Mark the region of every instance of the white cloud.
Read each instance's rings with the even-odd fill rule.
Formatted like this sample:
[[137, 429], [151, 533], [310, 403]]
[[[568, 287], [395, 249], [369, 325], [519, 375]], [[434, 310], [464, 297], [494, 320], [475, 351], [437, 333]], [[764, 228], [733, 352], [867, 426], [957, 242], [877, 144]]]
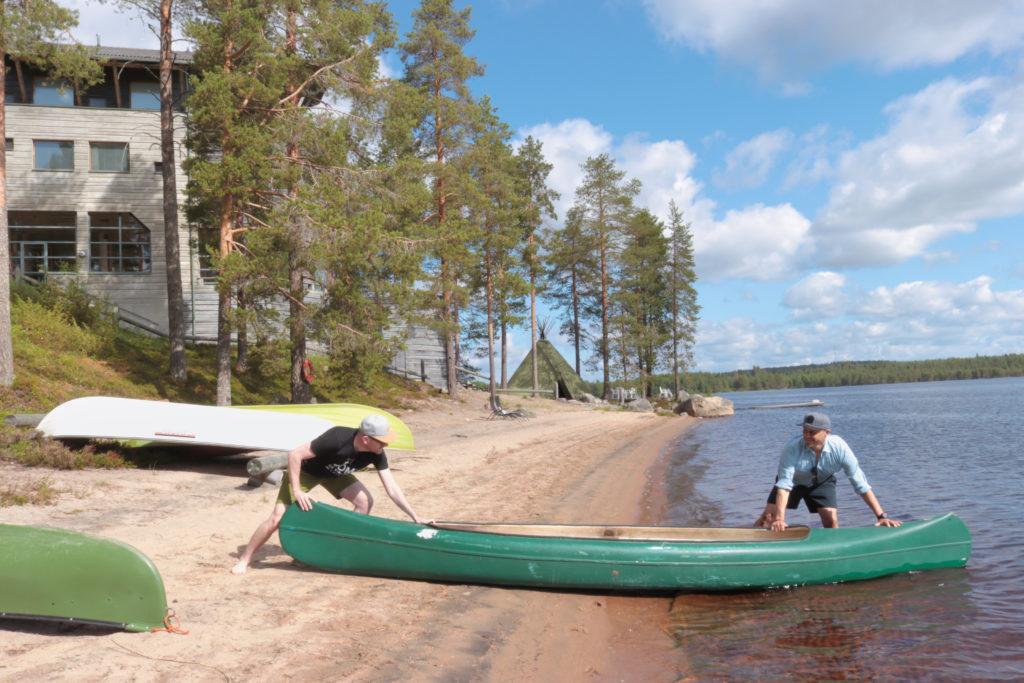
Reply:
[[810, 222], [789, 204], [774, 206], [757, 205], [728, 212], [722, 221], [714, 218], [715, 202], [701, 195], [702, 184], [691, 175], [698, 159], [682, 140], [649, 141], [638, 135], [629, 136], [620, 143], [604, 129], [583, 119], [571, 119], [554, 124], [546, 123], [520, 130], [519, 139], [531, 135], [542, 142], [544, 155], [553, 166], [548, 182], [562, 195], [556, 207], [561, 219], [572, 204], [576, 187], [583, 178], [582, 163], [589, 157], [604, 153], [610, 154], [629, 178], [638, 178], [644, 186], [637, 203], [663, 219], [667, 218], [669, 201], [674, 199], [692, 228], [697, 267], [702, 278], [740, 277], [763, 281], [789, 277], [806, 243]]
[[834, 171], [833, 157], [848, 144], [847, 135], [834, 136], [829, 127], [823, 124], [801, 135], [794, 145], [796, 151], [787, 168], [782, 188], [789, 189], [801, 185], [813, 184], [831, 177]]
[[783, 279], [792, 275], [808, 236], [811, 223], [790, 205], [768, 206], [758, 204], [741, 210], [729, 211], [721, 221], [697, 221], [693, 225], [695, 257], [700, 277], [714, 280], [727, 277], [746, 278], [763, 281]]
[[843, 291], [847, 281], [845, 276], [834, 272], [822, 271], [808, 275], [788, 289], [783, 298], [783, 304], [793, 310], [794, 318], [829, 318], [844, 313], [846, 306], [846, 297]]
[[793, 134], [784, 129], [763, 133], [741, 143], [728, 153], [725, 158], [725, 168], [714, 171], [714, 180], [716, 185], [726, 188], [753, 188], [765, 183], [779, 156], [790, 147], [793, 141]]
[[980, 3], [957, 0], [859, 0], [855, 2], [822, 2], [818, 0], [733, 1], [707, 0], [644, 0], [652, 23], [667, 40], [681, 43], [703, 52], [711, 51], [728, 61], [754, 70], [766, 80], [784, 83], [788, 92], [800, 92], [804, 77], [843, 62], [864, 63], [886, 70], [908, 67], [945, 64], [970, 53], [1002, 54], [1020, 48], [1024, 40], [1024, 14], [1015, 0], [990, 0]]
[[611, 152], [613, 139], [608, 132], [584, 119], [568, 119], [554, 124], [546, 123], [519, 130], [519, 139], [531, 136], [541, 142], [544, 157], [554, 166], [548, 178], [550, 187], [559, 192], [561, 196], [555, 207], [560, 219], [564, 218], [566, 210], [572, 205], [575, 189], [583, 178], [582, 164], [589, 157]]
[[867, 359], [908, 360], [982, 354], [1018, 353], [1024, 342], [1024, 290], [998, 290], [992, 277], [982, 276], [965, 282], [917, 281], [878, 287], [865, 293], [836, 273], [815, 273], [787, 291], [785, 303], [798, 311], [807, 308], [821, 296], [837, 315], [826, 321], [816, 316], [813, 322], [793, 325], [764, 324], [747, 318], [703, 322], [698, 332], [696, 359], [700, 370], [728, 370], [756, 365], [763, 367], [832, 362], [836, 360]]
[[948, 78], [893, 103], [886, 110], [893, 119], [889, 131], [841, 155], [829, 200], [815, 221], [814, 232], [820, 262], [832, 268], [891, 264], [922, 255], [933, 244], [953, 234], [974, 231], [977, 221], [1024, 212], [1024, 84], [1018, 79], [981, 79], [965, 82]]
[[[126, 47], [150, 49], [159, 49], [159, 41], [156, 34], [140, 16], [138, 9], [123, 9], [115, 3], [92, 0], [58, 0], [59, 5], [78, 11], [79, 25], [72, 33], [83, 45], [94, 45], [99, 44], [109, 47]], [[180, 38], [180, 32], [174, 31], [173, 50], [186, 50], [190, 48]]]

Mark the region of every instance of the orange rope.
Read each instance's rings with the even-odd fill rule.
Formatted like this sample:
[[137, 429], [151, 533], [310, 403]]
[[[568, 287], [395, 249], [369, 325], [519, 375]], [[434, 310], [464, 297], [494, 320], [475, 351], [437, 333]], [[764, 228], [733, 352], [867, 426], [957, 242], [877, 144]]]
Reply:
[[168, 608], [167, 612], [164, 618], [164, 627], [153, 627], [150, 632], [165, 632], [183, 635], [188, 635], [189, 631], [180, 627], [178, 619], [172, 608]]

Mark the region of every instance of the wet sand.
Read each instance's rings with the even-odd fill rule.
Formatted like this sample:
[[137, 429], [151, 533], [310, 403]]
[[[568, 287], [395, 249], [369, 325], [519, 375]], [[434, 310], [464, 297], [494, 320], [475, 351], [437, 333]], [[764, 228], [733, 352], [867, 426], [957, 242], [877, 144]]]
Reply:
[[[0, 679], [221, 680], [299, 678], [342, 680], [674, 680], [681, 673], [661, 669], [674, 643], [663, 631], [670, 603], [669, 597], [614, 596], [395, 580], [324, 573], [295, 565], [272, 536], [244, 577], [228, 572], [253, 529], [271, 511], [277, 488], [248, 489], [241, 459], [192, 459], [164, 469], [69, 472], [0, 466], [8, 485], [48, 477], [61, 494], [57, 505], [3, 508], [3, 522], [55, 526], [128, 542], [147, 554], [162, 572], [170, 605], [190, 635], [122, 633], [86, 627], [0, 620]], [[432, 399], [401, 416], [417, 436], [415, 453], [392, 452], [393, 473], [418, 513], [435, 519], [569, 523], [647, 523], [660, 518], [663, 449], [694, 423], [693, 419], [604, 410], [537, 399], [513, 399], [537, 414], [529, 420], [487, 420], [484, 393], [470, 391], [462, 400]], [[371, 471], [360, 475], [376, 498], [373, 514], [403, 519]], [[319, 489], [314, 496], [327, 503], [329, 495]]]

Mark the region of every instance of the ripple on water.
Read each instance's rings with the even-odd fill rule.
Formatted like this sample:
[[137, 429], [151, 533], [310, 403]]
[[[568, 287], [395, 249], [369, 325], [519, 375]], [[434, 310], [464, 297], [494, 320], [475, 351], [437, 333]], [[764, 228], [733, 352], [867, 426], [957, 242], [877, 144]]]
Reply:
[[[967, 568], [914, 573], [855, 583], [740, 593], [679, 595], [673, 602], [669, 628], [695, 678], [932, 679], [1021, 679], [1024, 675], [1024, 544], [1019, 537], [1021, 481], [1024, 453], [1012, 415], [1024, 414], [1024, 378], [732, 394], [737, 407], [824, 399], [837, 433], [850, 443], [881, 502], [891, 515], [907, 521], [957, 511], [973, 533], [973, 552]], [[666, 489], [669, 502], [666, 524], [748, 526], [762, 509], [783, 443], [793, 436], [803, 409], [759, 411], [740, 410], [730, 419], [704, 421], [681, 442], [670, 466]], [[875, 520], [842, 477], [838, 489], [841, 522], [847, 526], [867, 526]], [[790, 523], [819, 525], [817, 517], [802, 510], [791, 514]], [[1005, 444], [995, 456], [991, 444]], [[951, 406], [971, 406], [971, 410], [952, 410]]]

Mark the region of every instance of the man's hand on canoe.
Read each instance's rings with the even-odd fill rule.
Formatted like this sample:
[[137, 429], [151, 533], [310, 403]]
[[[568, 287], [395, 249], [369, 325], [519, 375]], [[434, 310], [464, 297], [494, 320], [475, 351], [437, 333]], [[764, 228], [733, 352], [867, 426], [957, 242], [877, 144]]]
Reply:
[[312, 510], [313, 502], [310, 496], [305, 491], [298, 491], [294, 496], [295, 501], [301, 510], [307, 511]]
[[893, 528], [901, 526], [903, 524], [899, 520], [891, 519], [886, 517], [887, 518], [880, 519], [876, 521], [875, 526], [893, 527]]

